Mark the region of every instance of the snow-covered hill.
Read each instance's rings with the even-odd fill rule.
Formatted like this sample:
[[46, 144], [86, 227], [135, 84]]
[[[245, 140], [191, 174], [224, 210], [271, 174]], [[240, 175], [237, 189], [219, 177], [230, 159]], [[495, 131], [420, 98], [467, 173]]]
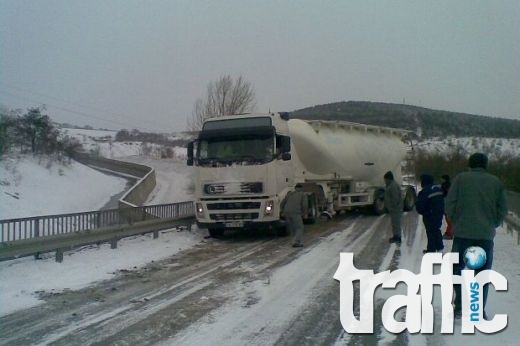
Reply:
[[487, 154], [491, 159], [495, 159], [499, 157], [520, 157], [520, 139], [488, 138], [472, 137], [454, 138], [456, 137], [437, 138], [426, 138], [414, 143], [415, 150], [423, 150], [429, 153], [439, 154], [448, 153], [459, 149], [465, 154], [470, 154], [476, 152], [482, 152]]
[[[178, 146], [170, 147], [153, 143], [148, 143], [137, 141], [115, 141], [116, 131], [95, 130], [81, 129], [70, 129], [66, 128], [61, 130], [64, 136], [69, 136], [76, 139], [82, 144], [84, 151], [96, 154], [108, 158], [114, 158], [114, 159], [131, 156], [143, 156], [157, 159], [164, 158], [172, 158], [185, 159], [186, 155], [186, 149]], [[185, 140], [189, 137], [186, 133], [170, 134], [167, 138], [172, 141], [179, 140]]]
[[113, 176], [107, 175], [74, 161], [67, 164], [62, 164], [49, 157], [34, 157], [30, 155], [13, 156], [2, 158], [0, 162], [0, 219], [27, 217], [39, 215], [68, 213], [100, 209], [110, 200], [111, 196], [119, 193], [126, 188], [126, 180]]

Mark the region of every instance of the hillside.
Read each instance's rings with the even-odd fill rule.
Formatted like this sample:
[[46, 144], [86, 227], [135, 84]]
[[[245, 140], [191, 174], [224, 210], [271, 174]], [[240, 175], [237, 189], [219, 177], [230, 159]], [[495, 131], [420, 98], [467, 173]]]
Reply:
[[105, 174], [72, 160], [70, 163], [57, 161], [51, 156], [12, 155], [4, 158], [0, 162], [0, 219], [18, 218], [42, 215], [79, 212], [89, 210], [96, 210], [101, 208], [108, 202], [112, 196], [124, 191], [127, 183], [125, 179]]
[[464, 137], [520, 138], [520, 120], [507, 119], [430, 109], [410, 105], [357, 101], [347, 101], [313, 106], [292, 112], [292, 117], [303, 119], [338, 120], [409, 129], [424, 137], [430, 138], [447, 136]]

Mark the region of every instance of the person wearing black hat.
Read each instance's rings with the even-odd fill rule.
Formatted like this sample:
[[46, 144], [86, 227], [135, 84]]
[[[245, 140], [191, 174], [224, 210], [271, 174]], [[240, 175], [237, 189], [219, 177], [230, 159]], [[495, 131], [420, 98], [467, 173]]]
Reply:
[[385, 185], [386, 185], [384, 197], [384, 203], [387, 210], [390, 216], [392, 228], [392, 232], [393, 236], [389, 240], [390, 243], [394, 243], [401, 244], [401, 222], [403, 211], [403, 203], [401, 191], [399, 185], [395, 182], [393, 174], [390, 170], [384, 175]]
[[434, 184], [433, 176], [428, 174], [424, 174], [420, 176], [422, 189], [419, 193], [416, 205], [416, 211], [423, 216], [423, 222], [425, 226], [428, 241], [426, 250], [423, 250], [424, 253], [431, 252], [442, 251], [444, 248], [441, 231], [442, 221], [444, 214], [444, 199], [442, 191], [440, 187]]
[[[476, 276], [481, 270], [492, 269], [494, 241], [497, 227], [502, 224], [507, 212], [507, 205], [505, 191], [501, 182], [496, 176], [490, 174], [486, 172], [488, 160], [486, 154], [476, 153], [469, 156], [469, 171], [461, 173], [455, 177], [445, 202], [446, 213], [452, 221], [454, 230], [454, 238], [451, 252], [458, 253], [459, 263], [454, 265], [453, 275], [460, 275], [465, 266], [464, 255], [466, 249], [472, 246], [481, 247], [486, 253], [487, 260], [482, 268], [475, 270]], [[458, 319], [461, 315], [461, 285], [455, 285], [454, 313]], [[488, 292], [488, 283], [483, 288], [483, 317], [487, 320], [485, 309]]]

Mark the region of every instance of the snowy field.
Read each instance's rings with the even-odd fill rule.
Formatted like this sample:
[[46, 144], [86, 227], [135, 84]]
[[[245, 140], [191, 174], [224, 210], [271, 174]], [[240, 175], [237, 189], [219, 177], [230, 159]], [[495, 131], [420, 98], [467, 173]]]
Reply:
[[[101, 173], [74, 161], [68, 166], [52, 161], [49, 157], [35, 158], [29, 155], [20, 156], [12, 155], [4, 158], [0, 163], [0, 219], [96, 210], [104, 206], [112, 196], [123, 191], [126, 186], [126, 180]], [[157, 187], [150, 197], [147, 204], [169, 203], [190, 200], [189, 192], [177, 186], [186, 186], [190, 184], [185, 163], [186, 148], [172, 147], [174, 159], [159, 159], [162, 146], [137, 142], [114, 142], [116, 131], [73, 129], [63, 129], [64, 134], [78, 139], [86, 151], [95, 150], [103, 157], [112, 158], [124, 158], [128, 161], [149, 164], [157, 170]], [[171, 140], [185, 138], [186, 134], [170, 135]], [[81, 192], [71, 195], [71, 191]], [[149, 154], [144, 156], [143, 150]]]
[[105, 174], [73, 161], [65, 165], [54, 161], [47, 157], [34, 157], [30, 155], [25, 155], [20, 157], [5, 157], [0, 162], [0, 219], [18, 218], [42, 215], [56, 214], [95, 210], [102, 208], [110, 199], [114, 195], [124, 190], [126, 186], [126, 180]]
[[[140, 156], [154, 158], [158, 159], [161, 158], [161, 152], [165, 150], [164, 146], [153, 143], [145, 143], [138, 141], [115, 141], [116, 131], [93, 130], [83, 129], [67, 129], [61, 129], [63, 134], [76, 139], [82, 144], [83, 148], [86, 152], [93, 152], [107, 158], [116, 159], [131, 156]], [[180, 159], [185, 159], [186, 155], [186, 149], [181, 147], [171, 147], [173, 154], [173, 158]], [[186, 140], [190, 136], [184, 132], [167, 136], [168, 140]]]

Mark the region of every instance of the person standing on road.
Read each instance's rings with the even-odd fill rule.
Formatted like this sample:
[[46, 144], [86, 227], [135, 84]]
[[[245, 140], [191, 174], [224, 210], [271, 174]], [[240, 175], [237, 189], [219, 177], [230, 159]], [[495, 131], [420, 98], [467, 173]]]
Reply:
[[297, 184], [294, 191], [289, 192], [286, 196], [281, 205], [281, 209], [286, 221], [286, 225], [289, 231], [294, 237], [293, 247], [303, 247], [302, 238], [304, 229], [303, 220], [303, 216], [307, 215], [308, 209], [307, 197], [303, 191], [303, 184]]
[[[443, 175], [441, 178], [441, 189], [443, 193], [444, 198], [446, 198], [448, 193], [451, 186], [450, 176], [448, 175]], [[449, 240], [453, 239], [453, 232], [452, 225], [451, 221], [445, 213], [445, 218], [447, 226], [446, 230], [443, 237], [444, 239]]]
[[421, 177], [421, 185], [422, 189], [419, 193], [416, 205], [416, 211], [423, 216], [423, 222], [425, 226], [428, 241], [427, 247], [422, 253], [442, 251], [444, 248], [441, 231], [442, 221], [444, 214], [444, 199], [442, 191], [440, 187], [434, 184], [433, 176], [424, 173]]
[[[486, 253], [487, 260], [482, 268], [475, 270], [475, 276], [481, 271], [491, 269], [493, 260], [494, 238], [496, 234], [496, 228], [502, 223], [507, 212], [507, 205], [505, 191], [501, 182], [496, 176], [490, 174], [486, 172], [488, 160], [487, 155], [480, 153], [474, 153], [469, 158], [469, 171], [461, 173], [455, 177], [445, 202], [446, 212], [453, 223], [454, 229], [454, 236], [452, 252], [458, 253], [459, 263], [454, 265], [453, 275], [460, 275], [465, 266], [464, 255], [466, 249], [472, 246], [481, 247]], [[455, 285], [454, 313], [456, 318], [460, 318], [462, 314], [461, 306], [461, 285]], [[489, 284], [485, 284], [483, 288], [483, 318], [487, 320], [485, 309], [487, 300]]]
[[385, 185], [386, 185], [384, 197], [384, 201], [385, 207], [390, 215], [393, 236], [389, 240], [390, 243], [394, 243], [401, 244], [401, 222], [403, 211], [403, 202], [402, 197], [401, 190], [398, 184], [394, 180], [393, 172], [389, 171], [384, 175]]

